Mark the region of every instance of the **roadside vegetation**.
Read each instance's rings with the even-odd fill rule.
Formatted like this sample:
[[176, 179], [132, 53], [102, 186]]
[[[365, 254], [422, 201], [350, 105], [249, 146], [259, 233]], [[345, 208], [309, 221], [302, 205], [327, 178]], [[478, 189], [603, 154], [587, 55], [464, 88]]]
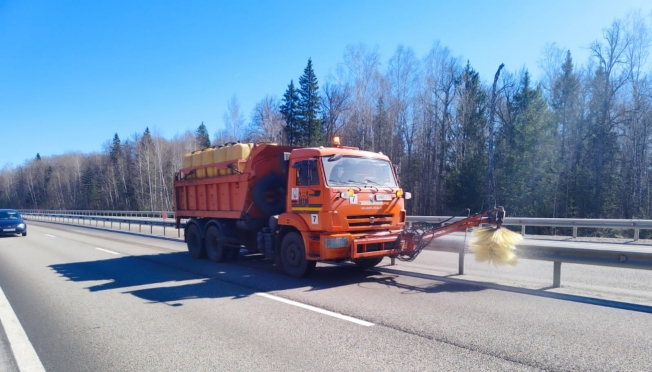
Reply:
[[235, 95], [227, 104], [224, 129], [211, 136], [203, 122], [195, 130], [168, 140], [147, 129], [124, 138], [117, 134], [94, 154], [71, 153], [48, 157], [37, 156], [16, 167], [0, 169], [0, 208], [35, 209], [173, 210], [172, 181], [174, 173], [181, 168], [183, 155], [193, 150], [235, 141], [304, 145], [328, 145], [333, 135], [341, 135], [344, 145], [387, 154], [398, 167], [402, 187], [414, 195], [407, 206], [409, 215], [439, 215], [457, 213], [465, 207], [477, 212], [490, 194], [514, 216], [594, 218], [650, 218], [652, 207], [652, 65], [649, 54], [652, 50], [652, 18], [635, 13], [614, 22], [590, 45], [591, 59], [579, 64], [570, 53], [553, 44], [546, 47], [539, 67], [543, 72], [539, 81], [533, 81], [528, 70], [512, 71], [513, 66], [496, 66], [495, 76], [480, 77], [470, 62], [452, 55], [446, 46], [436, 43], [426, 55], [418, 57], [410, 47], [400, 45], [384, 63], [376, 49], [363, 45], [347, 46], [338, 69], [320, 88], [310, 59], [299, 79], [262, 98], [248, 117], [242, 113]]

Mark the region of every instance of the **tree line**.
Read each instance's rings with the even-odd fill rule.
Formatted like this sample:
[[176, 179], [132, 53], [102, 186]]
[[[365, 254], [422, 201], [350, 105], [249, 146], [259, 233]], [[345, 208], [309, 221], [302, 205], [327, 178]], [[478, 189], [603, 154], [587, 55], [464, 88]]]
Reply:
[[243, 115], [235, 96], [228, 102], [224, 128], [211, 136], [202, 122], [196, 130], [167, 140], [146, 129], [124, 141], [116, 134], [98, 153], [86, 154], [74, 153], [36, 158], [14, 168], [4, 167], [0, 172], [0, 207], [35, 209], [88, 209], [173, 210], [172, 180], [186, 152], [228, 142], [270, 142], [302, 146], [329, 145], [333, 135], [341, 135], [343, 144], [388, 155], [396, 165], [402, 188], [414, 195], [407, 205], [409, 215], [452, 215], [467, 207], [476, 212], [491, 201], [505, 206], [511, 216], [587, 218], [650, 218], [652, 210], [652, 157], [650, 153], [652, 124], [651, 20], [634, 12], [607, 27], [600, 38], [590, 44], [591, 59], [578, 65], [569, 51], [548, 44], [541, 60], [542, 77], [536, 83], [527, 69], [509, 72], [508, 66], [499, 65], [486, 84], [472, 66], [438, 42], [421, 58], [410, 47], [399, 46], [384, 65], [377, 50], [362, 44], [347, 47], [336, 71], [319, 87], [311, 58], [295, 86], [292, 79], [281, 98], [270, 94], [257, 103], [249, 119]]

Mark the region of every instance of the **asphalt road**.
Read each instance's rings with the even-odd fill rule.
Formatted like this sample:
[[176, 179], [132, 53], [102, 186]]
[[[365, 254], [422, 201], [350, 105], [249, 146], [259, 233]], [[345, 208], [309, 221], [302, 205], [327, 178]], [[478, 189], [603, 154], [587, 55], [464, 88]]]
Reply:
[[[652, 272], [565, 264], [561, 289], [551, 289], [552, 263], [522, 260], [515, 267], [494, 267], [475, 262], [467, 255], [466, 275], [457, 276], [457, 254], [426, 251], [413, 262], [390, 266], [387, 258], [378, 269], [361, 272], [351, 265], [319, 264], [312, 278], [292, 279], [256, 256], [241, 256], [236, 264], [221, 264], [190, 259], [182, 242], [174, 237], [152, 237], [80, 226], [30, 222], [28, 237], [0, 238], [0, 285], [46, 371], [116, 371], [317, 370], [350, 371], [381, 370], [509, 371], [528, 370], [643, 371], [652, 370]], [[0, 370], [17, 370], [7, 340], [0, 331]]]

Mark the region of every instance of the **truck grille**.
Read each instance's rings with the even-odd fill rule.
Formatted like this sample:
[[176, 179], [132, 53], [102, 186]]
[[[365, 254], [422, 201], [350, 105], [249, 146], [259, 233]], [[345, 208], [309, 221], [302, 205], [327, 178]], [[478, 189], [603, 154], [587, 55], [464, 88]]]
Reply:
[[378, 214], [374, 215], [360, 215], [348, 216], [347, 219], [348, 225], [351, 227], [369, 227], [388, 226], [392, 224], [392, 214]]

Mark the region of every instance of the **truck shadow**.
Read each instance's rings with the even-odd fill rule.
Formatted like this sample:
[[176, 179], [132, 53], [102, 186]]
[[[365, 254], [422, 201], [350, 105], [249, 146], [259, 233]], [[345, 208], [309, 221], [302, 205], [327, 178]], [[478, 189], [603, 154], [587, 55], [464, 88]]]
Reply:
[[285, 275], [281, 269], [255, 255], [247, 256], [241, 255], [236, 263], [214, 263], [207, 260], [194, 260], [185, 252], [176, 252], [151, 255], [127, 256], [103, 260], [57, 264], [49, 266], [55, 273], [68, 281], [88, 283], [87, 290], [91, 292], [118, 290], [126, 294], [131, 294], [152, 303], [166, 303], [172, 306], [181, 306], [180, 301], [204, 298], [240, 298], [250, 296], [257, 292], [270, 292], [301, 288], [308, 292], [352, 285], [376, 290], [380, 288], [399, 288], [404, 293], [428, 293], [476, 291], [485, 289], [479, 286], [456, 283], [429, 281], [426, 286], [415, 286], [402, 282], [399, 275], [372, 269], [362, 271], [354, 265], [343, 265], [319, 264], [312, 276], [305, 278], [295, 278]]
[[195, 299], [230, 298], [235, 299], [249, 297], [258, 292], [271, 292], [302, 288], [306, 292], [317, 291], [353, 285], [367, 290], [399, 289], [403, 295], [416, 294], [434, 294], [448, 292], [474, 292], [486, 290], [497, 290], [634, 311], [652, 313], [652, 306], [642, 305], [546, 291], [545, 289], [530, 289], [435, 275], [411, 273], [386, 265], [363, 271], [351, 264], [319, 264], [313, 274], [306, 278], [295, 278], [285, 275], [281, 269], [255, 255], [247, 256], [241, 255], [236, 263], [214, 263], [207, 260], [193, 260], [185, 251], [150, 255], [130, 256], [94, 261], [69, 263], [50, 265], [51, 269], [61, 277], [72, 282], [88, 282], [87, 291], [94, 292], [116, 290], [138, 297], [150, 303], [163, 303], [174, 307], [183, 305], [183, 301]]

